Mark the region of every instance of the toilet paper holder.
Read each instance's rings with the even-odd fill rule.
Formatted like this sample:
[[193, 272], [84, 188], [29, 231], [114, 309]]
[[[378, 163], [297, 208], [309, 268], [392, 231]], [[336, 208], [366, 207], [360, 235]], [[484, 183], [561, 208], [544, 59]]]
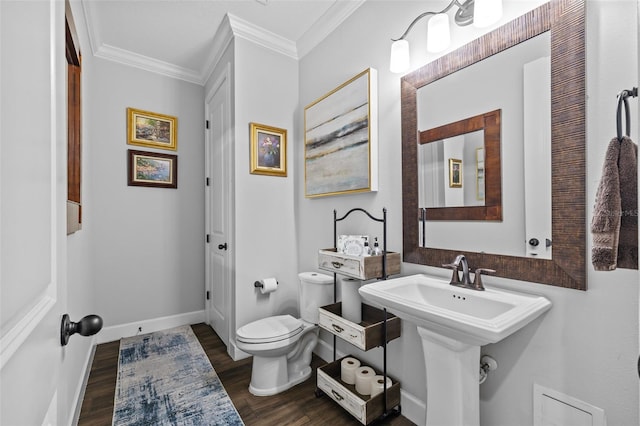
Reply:
[[[254, 282], [254, 287], [257, 288], [264, 288], [264, 283], [261, 281], [259, 280]], [[278, 281], [277, 284], [279, 284]]]

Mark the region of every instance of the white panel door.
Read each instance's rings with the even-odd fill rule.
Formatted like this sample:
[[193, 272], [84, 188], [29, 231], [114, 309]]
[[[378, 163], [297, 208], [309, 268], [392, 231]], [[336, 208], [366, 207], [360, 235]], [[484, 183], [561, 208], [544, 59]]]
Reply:
[[550, 57], [544, 57], [524, 65], [524, 91], [523, 95], [524, 121], [524, 164], [525, 186], [524, 192], [525, 198], [525, 239], [524, 243], [526, 256], [548, 259], [552, 257], [552, 224], [551, 169], [551, 104]]
[[66, 149], [64, 2], [52, 0], [32, 2], [0, 2], [0, 292], [0, 425], [70, 424], [69, 402], [65, 400], [65, 378], [60, 375], [65, 353], [59, 338], [61, 317], [65, 307], [66, 252]]
[[231, 213], [230, 196], [230, 181], [231, 177], [230, 160], [230, 108], [229, 75], [227, 71], [214, 86], [205, 106], [209, 126], [206, 137], [206, 171], [208, 182], [206, 189], [206, 230], [209, 240], [206, 246], [206, 288], [209, 298], [206, 303], [206, 313], [208, 322], [228, 348], [230, 329], [231, 293], [232, 272], [231, 263], [232, 247], [229, 230]]

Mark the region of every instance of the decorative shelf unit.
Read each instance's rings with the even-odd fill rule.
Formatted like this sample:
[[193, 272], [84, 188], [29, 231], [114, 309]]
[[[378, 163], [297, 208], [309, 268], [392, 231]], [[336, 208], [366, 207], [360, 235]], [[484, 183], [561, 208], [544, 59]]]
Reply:
[[[389, 275], [400, 273], [400, 254], [386, 251], [386, 208], [383, 208], [383, 218], [376, 218], [362, 208], [353, 208], [339, 219], [334, 209], [334, 248], [318, 250], [318, 268], [334, 273], [334, 304], [319, 308], [319, 326], [333, 334], [333, 362], [318, 368], [316, 395], [326, 394], [361, 422], [366, 425], [386, 417], [400, 414], [400, 383], [387, 375], [387, 343], [401, 336], [401, 320], [389, 312], [361, 303], [362, 319], [361, 323], [355, 323], [342, 317], [342, 304], [336, 300], [337, 274], [343, 275], [361, 280], [378, 279], [387, 279]], [[382, 392], [374, 396], [359, 394], [353, 385], [341, 381], [341, 359], [336, 361], [336, 336], [365, 351], [381, 346], [383, 347], [383, 371], [376, 373], [392, 380], [392, 386], [383, 388]], [[361, 257], [337, 252], [337, 224], [357, 210], [365, 214], [371, 219], [383, 224], [382, 255]]]

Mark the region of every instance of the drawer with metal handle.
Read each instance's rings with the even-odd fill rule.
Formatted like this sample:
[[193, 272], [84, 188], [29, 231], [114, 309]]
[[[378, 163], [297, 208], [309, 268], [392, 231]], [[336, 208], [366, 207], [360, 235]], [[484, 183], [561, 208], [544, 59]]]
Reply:
[[[354, 256], [338, 252], [334, 249], [321, 249], [318, 254], [318, 267], [323, 270], [358, 279], [365, 280], [383, 277], [383, 256]], [[400, 273], [400, 254], [393, 252], [387, 252], [385, 263], [384, 274], [388, 276]]]
[[337, 316], [329, 314], [328, 312], [320, 309], [319, 322], [320, 327], [338, 336], [344, 340], [364, 350], [365, 348], [365, 341], [363, 328], [361, 327], [356, 328], [356, 324]]
[[364, 422], [365, 410], [365, 402], [328, 375], [318, 368], [317, 375], [317, 387], [321, 390], [361, 422]]

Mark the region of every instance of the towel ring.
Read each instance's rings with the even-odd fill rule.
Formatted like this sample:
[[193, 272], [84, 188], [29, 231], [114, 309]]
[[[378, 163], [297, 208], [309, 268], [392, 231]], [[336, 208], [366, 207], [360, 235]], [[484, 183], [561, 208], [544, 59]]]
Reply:
[[617, 126], [617, 135], [618, 141], [622, 141], [623, 136], [622, 131], [622, 106], [624, 102], [626, 125], [626, 135], [630, 137], [630, 113], [628, 101], [628, 96], [634, 97], [638, 97], [638, 88], [634, 87], [633, 89], [629, 90], [623, 90], [618, 96], [618, 101], [616, 122]]

